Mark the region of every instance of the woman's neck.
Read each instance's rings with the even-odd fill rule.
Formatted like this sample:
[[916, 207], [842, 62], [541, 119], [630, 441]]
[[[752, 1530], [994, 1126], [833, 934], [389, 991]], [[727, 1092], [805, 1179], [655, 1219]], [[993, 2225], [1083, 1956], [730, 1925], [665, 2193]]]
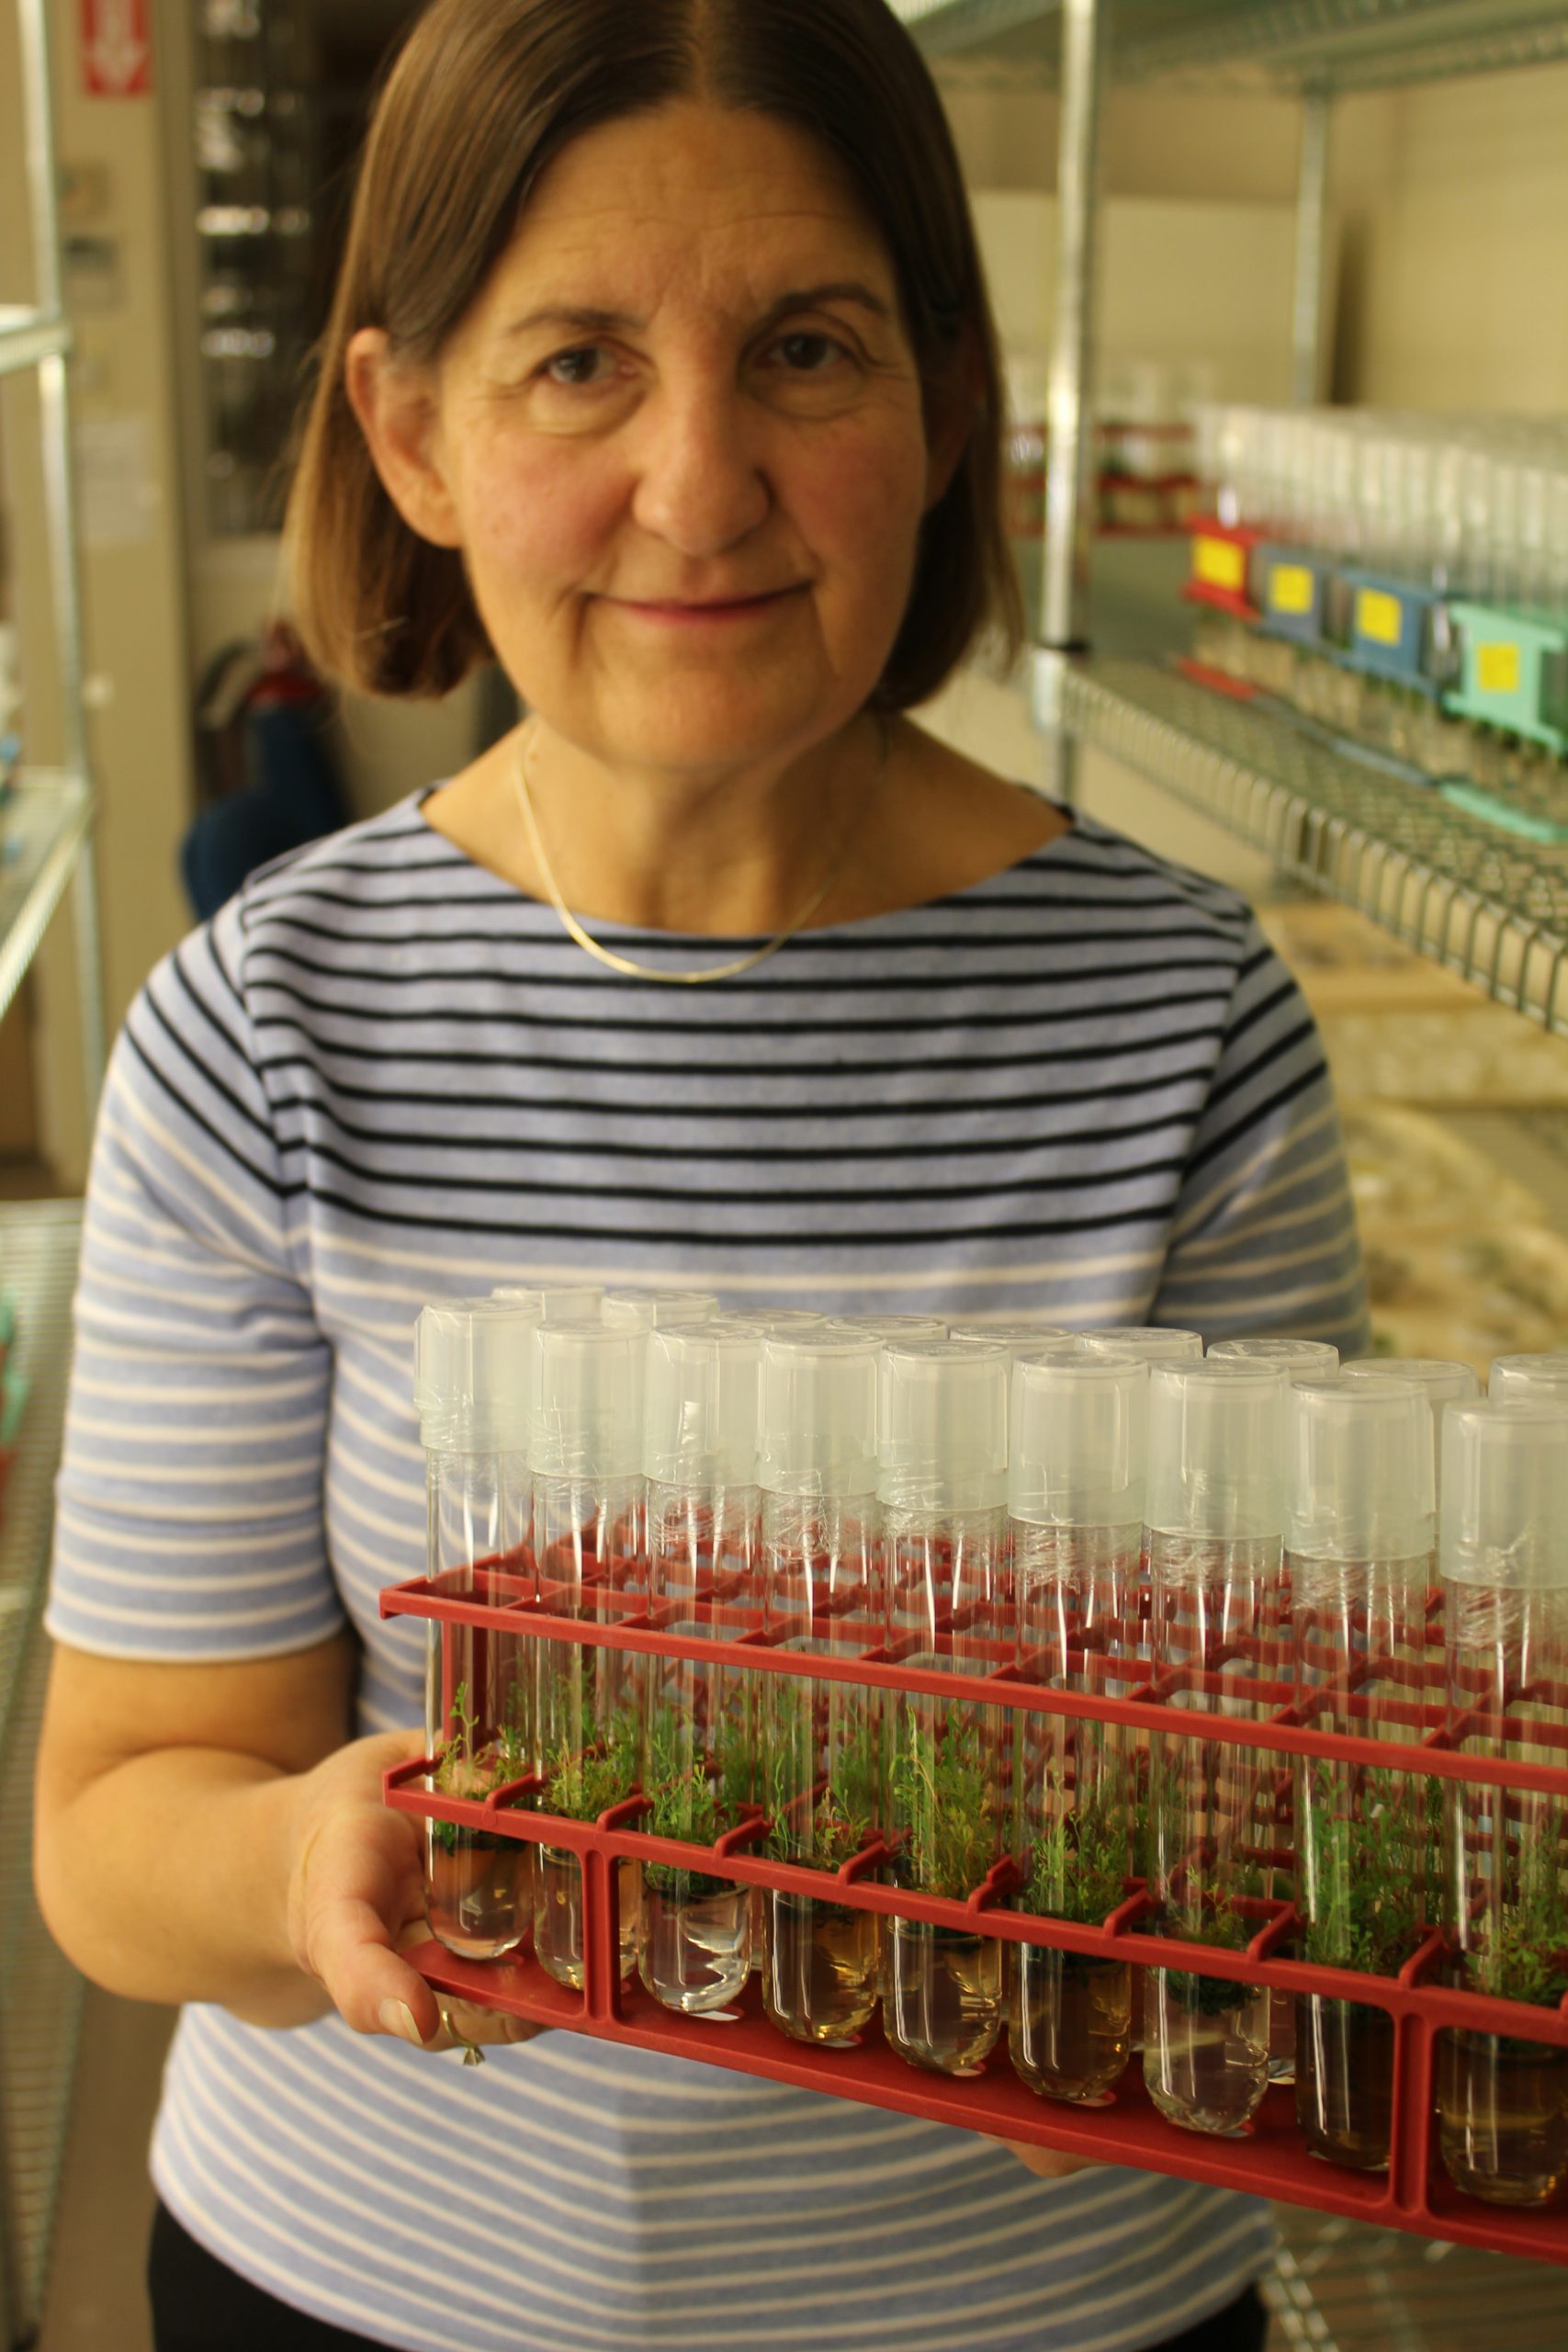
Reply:
[[958, 755], [904, 718], [883, 723], [864, 717], [805, 761], [705, 782], [607, 771], [541, 730], [529, 751], [527, 782], [548, 874], [531, 849], [518, 783], [525, 729], [509, 735], [423, 804], [428, 822], [467, 854], [530, 896], [548, 901], [552, 874], [561, 899], [581, 919], [695, 936], [759, 937], [790, 925], [830, 875], [831, 888], [809, 918], [811, 927], [857, 920], [958, 890], [1008, 866], [1056, 835], [1068, 821], [1049, 804]]

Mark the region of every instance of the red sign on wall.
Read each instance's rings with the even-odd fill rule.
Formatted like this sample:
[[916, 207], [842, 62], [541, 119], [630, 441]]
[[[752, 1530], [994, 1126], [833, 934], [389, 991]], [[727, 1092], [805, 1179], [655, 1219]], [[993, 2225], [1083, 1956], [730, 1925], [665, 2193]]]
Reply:
[[123, 96], [148, 94], [152, 86], [151, 0], [82, 0], [82, 40], [85, 86], [87, 94]]

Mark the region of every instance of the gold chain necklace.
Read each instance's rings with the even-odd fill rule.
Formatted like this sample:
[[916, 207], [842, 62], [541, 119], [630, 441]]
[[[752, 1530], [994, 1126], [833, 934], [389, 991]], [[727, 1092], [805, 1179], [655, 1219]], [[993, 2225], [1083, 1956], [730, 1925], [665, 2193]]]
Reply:
[[773, 956], [803, 928], [824, 902], [840, 876], [866, 810], [887, 766], [890, 729], [885, 718], [880, 721], [881, 757], [875, 775], [850, 821], [825, 878], [789, 924], [761, 947], [732, 962], [700, 969], [678, 971], [654, 968], [616, 954], [592, 936], [566, 905], [542, 841], [530, 790], [528, 763], [536, 721], [527, 722], [520, 741], [514, 779], [531, 850], [551, 904], [572, 941], [602, 964], [625, 976], [680, 985], [697, 985], [743, 975]]

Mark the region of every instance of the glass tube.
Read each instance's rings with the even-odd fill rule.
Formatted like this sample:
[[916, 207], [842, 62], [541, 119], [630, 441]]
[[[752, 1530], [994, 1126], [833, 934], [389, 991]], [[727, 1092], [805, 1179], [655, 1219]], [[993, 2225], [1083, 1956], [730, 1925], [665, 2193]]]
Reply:
[[[472, 1597], [488, 1571], [528, 1578], [529, 1484], [525, 1441], [525, 1369], [535, 1319], [526, 1312], [472, 1299], [424, 1309], [417, 1329], [415, 1393], [426, 1452], [428, 1511], [427, 1573], [451, 1597]], [[536, 1748], [531, 1661], [525, 1641], [480, 1627], [430, 1622], [426, 1652], [426, 1746], [436, 1765], [428, 1783], [432, 1793], [481, 1802], [535, 1770]], [[533, 1852], [525, 1840], [434, 1819], [425, 1824], [424, 1903], [431, 1933], [465, 1960], [489, 1960], [515, 1950], [526, 1937], [531, 1917]]]
[[[1446, 1656], [1450, 1732], [1462, 1753], [1562, 1767], [1568, 1720], [1568, 1410], [1554, 1403], [1493, 1401], [1450, 1407], [1443, 1422], [1441, 1555], [1448, 1606]], [[1467, 1990], [1554, 2007], [1568, 1995], [1568, 1805], [1561, 1796], [1448, 1781], [1449, 1933], [1453, 1980]], [[1491, 2204], [1529, 2208], [1551, 2201], [1568, 2183], [1568, 2048], [1463, 2028], [1440, 2036], [1438, 2067], [1440, 2156], [1455, 2187]], [[1540, 1724], [1549, 1736], [1532, 1740], [1525, 1724]]]
[[[902, 1665], [952, 1674], [951, 1694], [896, 1696], [888, 1736], [887, 1822], [900, 1886], [961, 1902], [981, 1886], [1002, 1850], [1005, 1713], [965, 1695], [965, 1680], [1001, 1668], [1009, 1637], [1004, 1604], [1007, 1351], [945, 1340], [888, 1349], [883, 1369], [879, 1419], [879, 1484], [889, 1648]], [[954, 2075], [976, 2073], [998, 2039], [1003, 2018], [1003, 1956], [999, 1941], [975, 1930], [893, 1917], [886, 1923], [883, 1973], [883, 2025], [889, 2045], [912, 2064]]]
[[[1020, 1678], [1098, 1697], [1124, 1697], [1137, 1670], [1147, 1369], [1137, 1358], [1059, 1351], [1013, 1363], [1008, 1483]], [[1016, 1715], [1014, 1776], [1014, 1851], [1024, 1883], [1019, 1905], [1039, 1916], [1099, 1926], [1122, 1901], [1132, 1860], [1133, 1739], [1118, 1726], [1034, 1712]], [[1017, 1944], [1008, 2018], [1010, 2060], [1021, 2079], [1039, 2095], [1083, 2104], [1106, 2100], [1124, 2070], [1132, 2049], [1132, 1966], [1124, 1960]]]
[[[763, 1340], [758, 1455], [765, 1627], [779, 1645], [799, 1653], [857, 1656], [880, 1641], [883, 1624], [875, 1484], [876, 1379], [881, 1345], [873, 1336], [840, 1327]], [[767, 1853], [779, 1860], [831, 1873], [866, 1844], [881, 1815], [880, 1718], [874, 1691], [837, 1679], [770, 1676], [763, 1699], [762, 1802], [769, 1820]], [[876, 2008], [879, 1939], [876, 1915], [829, 1896], [767, 1891], [761, 1985], [766, 2014], [778, 2030], [797, 2041], [834, 2047], [852, 2046]]]
[[[1174, 1708], [1261, 1721], [1269, 1711], [1272, 1688], [1266, 1670], [1277, 1613], [1282, 1555], [1283, 1374], [1259, 1364], [1151, 1366], [1148, 1485], [1151, 1655], [1157, 1688]], [[1280, 1862], [1273, 1760], [1265, 1753], [1203, 1738], [1202, 1735], [1156, 1734], [1151, 1743], [1151, 1881], [1159, 1932], [1228, 1951], [1242, 1951], [1256, 1929], [1241, 1905], [1266, 1894]], [[1186, 2128], [1224, 2134], [1243, 2132], [1269, 2085], [1269, 2000], [1267, 1987], [1157, 1966], [1146, 1970], [1144, 2060], [1146, 2087], [1160, 2112]]]
[[[537, 1414], [532, 1436], [534, 1527], [541, 1600], [554, 1614], [613, 1623], [647, 1600], [647, 1555], [641, 1421], [645, 1332], [591, 1321], [564, 1321], [537, 1329]], [[642, 1731], [642, 1661], [632, 1653], [594, 1645], [540, 1644], [538, 1707], [543, 1812], [591, 1823], [637, 1791]], [[583, 1879], [579, 1854], [565, 1844], [543, 1843], [539, 1849], [534, 1925], [536, 1958], [558, 1983], [581, 1990], [586, 1970]], [[638, 1865], [624, 1859], [615, 1871], [619, 1957], [623, 1975], [636, 1966], [640, 1890]]]
[[[692, 1332], [657, 1330], [649, 1338], [646, 1410], [649, 1603], [662, 1629], [685, 1638], [736, 1639], [760, 1623], [760, 1503], [754, 1471], [761, 1340], [711, 1324]], [[751, 1677], [696, 1659], [649, 1658], [640, 1779], [649, 1809], [637, 1826], [654, 1834], [709, 1846], [756, 1802], [761, 1785]], [[740, 1995], [751, 1968], [751, 1891], [725, 1877], [659, 1863], [644, 1863], [638, 1968], [644, 1986], [660, 2004], [685, 2015], [724, 2009]]]
[[[1431, 1411], [1416, 1382], [1342, 1375], [1298, 1384], [1289, 1403], [1292, 1445], [1292, 1518], [1287, 1555], [1292, 1593], [1295, 1703], [1308, 1729], [1405, 1741], [1420, 1733], [1411, 1710], [1421, 1698], [1427, 1668], [1426, 1609], [1432, 1532]], [[1417, 1948], [1427, 1910], [1426, 1791], [1422, 1775], [1303, 1757], [1293, 1770], [1297, 1904], [1303, 1924], [1302, 1956], [1313, 1963], [1393, 1977]], [[1312, 1995], [1296, 1996], [1296, 2112], [1311, 2152], [1354, 2169], [1382, 2170], [1390, 2161], [1395, 2030], [1391, 2012], [1373, 2004]]]

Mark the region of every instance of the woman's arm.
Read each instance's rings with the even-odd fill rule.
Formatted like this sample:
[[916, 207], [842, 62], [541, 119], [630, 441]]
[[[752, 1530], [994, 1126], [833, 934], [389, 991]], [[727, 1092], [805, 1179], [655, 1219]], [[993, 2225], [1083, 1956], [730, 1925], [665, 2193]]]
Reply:
[[295, 2027], [335, 2007], [356, 2031], [394, 2033], [428, 2046], [527, 2038], [528, 2028], [447, 2003], [448, 2032], [434, 1994], [399, 1954], [400, 1943], [423, 1939], [422, 1854], [416, 1825], [381, 1804], [382, 1770], [422, 1751], [418, 1734], [392, 1734], [344, 1743], [355, 1647], [345, 1634], [306, 1651], [242, 1664], [168, 1665], [110, 1660], [62, 1645], [56, 1652], [38, 1763], [35, 1863], [39, 1897], [51, 1932], [76, 1966], [106, 1989], [144, 2001], [216, 2003], [261, 2026]]

